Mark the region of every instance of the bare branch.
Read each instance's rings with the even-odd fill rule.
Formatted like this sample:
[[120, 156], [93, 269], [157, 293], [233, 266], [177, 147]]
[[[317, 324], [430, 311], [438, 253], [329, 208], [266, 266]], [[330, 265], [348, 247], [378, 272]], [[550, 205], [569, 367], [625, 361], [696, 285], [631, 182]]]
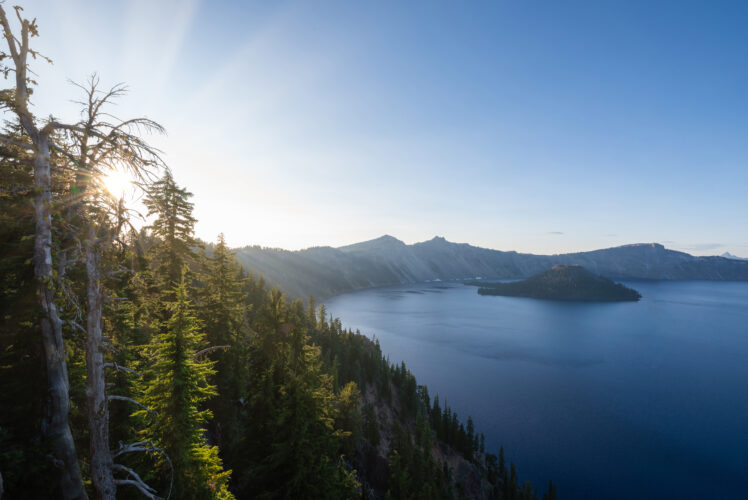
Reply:
[[151, 441], [145, 440], [146, 441], [141, 441], [127, 444], [119, 443], [119, 447], [116, 451], [112, 452], [113, 459], [124, 454], [134, 452], [149, 452], [154, 449], [155, 449]]
[[142, 480], [142, 478], [132, 469], [120, 464], [113, 464], [112, 468], [116, 471], [124, 472], [134, 479], [131, 481], [124, 479], [115, 479], [115, 484], [129, 484], [136, 487], [147, 497], [153, 499], [160, 498], [156, 496], [157, 491]]
[[74, 321], [70, 320], [69, 320], [65, 322], [72, 326], [81, 331], [82, 333], [87, 334], [87, 333], [86, 329], [79, 324]]
[[115, 479], [114, 481], [116, 485], [131, 485], [135, 487], [143, 493], [146, 497], [154, 500], [160, 497], [158, 497], [149, 491], [151, 489], [148, 485], [141, 481], [125, 479]]
[[194, 354], [194, 359], [196, 359], [204, 355], [214, 351], [221, 350], [226, 350], [232, 347], [229, 345], [222, 345], [220, 346], [213, 346], [203, 349]]
[[139, 377], [143, 375], [141, 373], [129, 368], [120, 365], [114, 362], [110, 363], [106, 363], [104, 364], [105, 368], [113, 368], [117, 371], [125, 371], [133, 374]]
[[162, 455], [169, 465], [171, 473], [169, 491], [166, 498], [167, 500], [169, 499], [173, 488], [174, 476], [174, 469], [172, 461], [166, 452], [162, 448], [156, 447], [150, 440], [146, 440], [125, 445], [121, 441], [119, 449], [112, 453], [113, 459], [124, 454], [134, 452], [145, 452], [149, 454], [158, 453]]
[[123, 396], [115, 395], [107, 395], [107, 400], [116, 400], [129, 402], [141, 408], [150, 414], [157, 416], [157, 412], [149, 408], [143, 404], [131, 398]]

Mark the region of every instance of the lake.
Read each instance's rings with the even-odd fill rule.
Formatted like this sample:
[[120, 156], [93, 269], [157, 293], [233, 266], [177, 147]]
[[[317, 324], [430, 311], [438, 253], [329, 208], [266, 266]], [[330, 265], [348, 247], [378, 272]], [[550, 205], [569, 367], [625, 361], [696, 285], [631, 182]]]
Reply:
[[471, 414], [478, 429], [486, 434], [486, 450], [496, 453], [502, 443], [507, 459], [516, 462], [521, 481], [531, 480], [541, 493], [550, 477], [558, 485], [560, 499], [629, 499], [634, 498], [723, 499], [748, 499], [748, 282], [677, 282], [624, 280], [624, 284], [637, 290], [644, 296], [640, 302], [612, 303], [568, 303], [495, 296], [478, 296], [476, 288], [456, 283], [433, 283], [367, 290], [338, 296], [326, 301], [327, 310], [342, 320], [344, 326], [379, 339], [383, 352], [395, 363], [404, 360], [417, 379], [457, 411], [463, 421]]

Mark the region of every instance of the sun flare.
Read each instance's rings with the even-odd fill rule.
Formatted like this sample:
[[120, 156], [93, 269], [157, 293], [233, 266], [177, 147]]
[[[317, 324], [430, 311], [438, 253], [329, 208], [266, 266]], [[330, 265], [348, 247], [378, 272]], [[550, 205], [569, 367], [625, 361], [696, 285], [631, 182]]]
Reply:
[[118, 197], [124, 196], [132, 187], [132, 178], [125, 172], [118, 170], [114, 170], [103, 176], [102, 181], [107, 190], [111, 195]]

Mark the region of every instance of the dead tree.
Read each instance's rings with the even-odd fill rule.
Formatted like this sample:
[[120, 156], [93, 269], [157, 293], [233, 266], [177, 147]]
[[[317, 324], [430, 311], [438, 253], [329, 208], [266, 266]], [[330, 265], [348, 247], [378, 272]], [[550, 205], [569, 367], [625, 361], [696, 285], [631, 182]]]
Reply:
[[12, 99], [6, 103], [17, 116], [33, 147], [33, 168], [35, 189], [34, 206], [35, 232], [33, 260], [34, 271], [38, 286], [38, 300], [42, 311], [41, 330], [48, 385], [48, 394], [45, 419], [42, 430], [44, 437], [50, 444], [55, 461], [60, 468], [60, 489], [64, 498], [73, 500], [87, 497], [80, 472], [75, 445], [69, 423], [70, 402], [69, 397], [69, 383], [61, 321], [55, 299], [56, 291], [52, 261], [51, 182], [50, 137], [54, 129], [50, 122], [40, 128], [28, 108], [29, 87], [32, 83], [28, 75], [28, 55], [36, 58], [39, 54], [29, 48], [29, 39], [37, 34], [36, 22], [21, 18], [19, 6], [15, 8], [17, 17], [21, 25], [20, 39], [13, 35], [6, 13], [0, 4], [0, 19], [13, 67], [2, 68], [6, 74], [15, 72], [15, 87]]
[[[33, 261], [42, 312], [41, 327], [49, 389], [48, 414], [42, 432], [50, 442], [56, 463], [61, 467], [60, 490], [65, 499], [88, 498], [81, 477], [74, 441], [69, 424], [69, 384], [59, 308], [55, 300], [56, 284], [52, 261], [51, 176], [53, 166], [51, 150], [68, 160], [66, 168], [74, 171], [81, 191], [78, 200], [87, 202], [84, 210], [81, 203], [72, 210], [82, 236], [87, 279], [87, 326], [73, 325], [86, 333], [87, 396], [91, 457], [91, 476], [96, 498], [114, 500], [117, 484], [132, 485], [152, 498], [155, 492], [132, 471], [114, 463], [109, 443], [109, 414], [105, 372], [102, 314], [104, 299], [101, 263], [102, 253], [118, 234], [124, 221], [120, 207], [114, 210], [116, 223], [112, 223], [112, 204], [100, 203], [101, 186], [96, 186], [97, 180], [108, 169], [126, 169], [139, 181], [147, 180], [152, 169], [164, 167], [158, 152], [138, 136], [143, 129], [162, 132], [160, 125], [144, 118], [121, 121], [104, 112], [103, 107], [126, 90], [120, 85], [103, 94], [98, 89], [98, 79], [94, 76], [86, 90], [83, 118], [75, 124], [62, 124], [50, 118], [41, 128], [27, 106], [31, 87], [34, 83], [28, 76], [28, 56], [41, 56], [29, 47], [29, 39], [38, 35], [36, 22], [22, 18], [20, 6], [14, 8], [21, 27], [20, 39], [13, 34], [5, 11], [0, 4], [0, 19], [10, 55], [0, 53], [0, 60], [10, 57], [13, 65], [0, 68], [6, 74], [15, 73], [15, 88], [6, 104], [17, 116], [31, 143], [26, 145], [0, 135], [0, 140], [32, 150], [34, 159], [35, 207], [35, 240]], [[127, 472], [127, 478], [115, 479], [114, 471]], [[52, 140], [53, 134], [62, 136], [57, 144]], [[59, 274], [63, 276], [65, 263], [61, 261]]]
[[[105, 92], [99, 91], [99, 79], [94, 74], [86, 86], [78, 85], [84, 92], [82, 119], [74, 124], [52, 123], [64, 138], [64, 148], [57, 148], [76, 175], [77, 200], [71, 211], [74, 216], [70, 224], [82, 234], [87, 281], [86, 285], [87, 307], [86, 336], [87, 395], [91, 459], [91, 476], [97, 498], [114, 499], [117, 484], [133, 484], [140, 480], [139, 476], [130, 474], [130, 479], [115, 479], [114, 472], [123, 468], [114, 464], [109, 445], [109, 415], [104, 356], [106, 348], [102, 329], [103, 305], [106, 297], [102, 282], [105, 271], [102, 267], [102, 256], [118, 238], [124, 225], [128, 223], [128, 214], [122, 202], [107, 194], [101, 183], [101, 176], [112, 170], [126, 170], [138, 184], [147, 184], [155, 172], [165, 167], [157, 150], [149, 146], [140, 136], [141, 131], [162, 132], [162, 127], [145, 117], [122, 121], [105, 112], [106, 105], [126, 91], [121, 84]], [[149, 488], [144, 482], [139, 489], [147, 492]]]

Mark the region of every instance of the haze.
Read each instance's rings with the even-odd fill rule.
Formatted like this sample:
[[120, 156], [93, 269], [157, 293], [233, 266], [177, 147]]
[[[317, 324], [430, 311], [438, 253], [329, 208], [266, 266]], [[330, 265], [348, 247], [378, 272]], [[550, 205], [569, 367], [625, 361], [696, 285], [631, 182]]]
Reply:
[[[153, 139], [164, 151], [178, 181], [194, 193], [198, 236], [211, 241], [222, 230], [232, 246], [256, 244], [294, 249], [317, 245], [342, 245], [390, 233], [409, 243], [438, 235], [487, 247], [539, 253], [568, 252], [653, 240], [700, 256], [726, 252], [748, 257], [747, 137], [748, 131], [746, 4], [662, 2], [543, 3], [501, 2], [464, 4], [427, 2], [150, 2], [38, 1], [25, 4], [28, 18], [45, 12], [38, 48], [56, 64], [34, 64], [42, 84], [34, 97], [35, 113], [44, 116], [78, 94], [65, 80], [83, 81], [95, 67], [105, 83], [127, 82], [132, 94], [121, 102], [121, 116], [147, 114], [167, 127], [169, 137]], [[81, 57], [80, 47], [87, 47], [89, 57]]]

